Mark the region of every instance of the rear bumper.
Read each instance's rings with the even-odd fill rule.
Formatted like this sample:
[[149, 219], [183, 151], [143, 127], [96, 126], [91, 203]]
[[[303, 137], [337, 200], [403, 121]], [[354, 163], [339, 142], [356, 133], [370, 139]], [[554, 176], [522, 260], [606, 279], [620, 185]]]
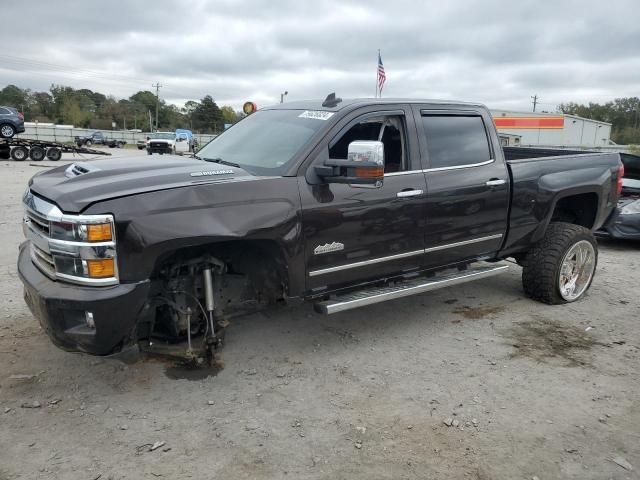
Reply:
[[21, 124], [16, 126], [16, 133], [23, 133], [25, 132], [25, 128], [24, 124]]
[[[149, 282], [130, 284], [122, 284], [111, 287], [81, 287], [53, 280], [42, 273], [34, 266], [29, 255], [28, 242], [24, 242], [20, 247], [18, 262], [18, 273], [24, 285], [24, 299], [33, 314], [54, 343], [62, 349], [83, 352], [96, 355], [108, 355], [119, 351], [136, 341], [135, 334], [136, 325], [142, 314], [149, 292]], [[96, 328], [90, 328], [86, 321], [87, 312], [91, 312]]]

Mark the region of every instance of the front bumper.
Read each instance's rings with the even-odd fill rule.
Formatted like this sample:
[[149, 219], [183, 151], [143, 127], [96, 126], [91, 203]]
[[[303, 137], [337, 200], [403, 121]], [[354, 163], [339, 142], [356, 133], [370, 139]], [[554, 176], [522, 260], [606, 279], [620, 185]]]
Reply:
[[640, 240], [640, 214], [631, 214], [621, 215], [617, 210], [602, 228], [600, 233], [605, 232], [609, 236], [613, 238], [622, 239]]
[[[18, 264], [18, 273], [24, 285], [24, 298], [31, 311], [54, 343], [61, 348], [71, 351], [78, 351], [98, 355], [109, 355], [136, 341], [135, 328], [143, 314], [149, 292], [149, 281], [108, 287], [84, 287], [53, 280], [37, 269], [30, 258], [28, 241], [20, 245]], [[95, 328], [90, 328], [86, 321], [87, 312], [91, 312]]]

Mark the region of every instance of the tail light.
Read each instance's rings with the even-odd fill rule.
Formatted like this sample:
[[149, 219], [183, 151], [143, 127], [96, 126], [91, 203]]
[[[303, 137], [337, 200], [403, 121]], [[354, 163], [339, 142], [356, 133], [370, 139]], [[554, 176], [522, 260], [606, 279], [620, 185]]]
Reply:
[[618, 169], [617, 182], [617, 194], [620, 195], [622, 191], [623, 185], [623, 180], [624, 174], [625, 168], [624, 170], [624, 165], [621, 164]]
[[20, 120], [23, 121], [24, 121], [24, 116], [22, 112], [18, 112], [17, 114]]

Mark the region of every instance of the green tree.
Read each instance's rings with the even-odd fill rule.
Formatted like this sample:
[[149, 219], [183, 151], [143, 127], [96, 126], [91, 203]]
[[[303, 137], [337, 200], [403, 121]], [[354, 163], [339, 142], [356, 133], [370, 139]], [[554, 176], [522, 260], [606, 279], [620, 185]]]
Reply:
[[236, 123], [239, 119], [237, 114], [234, 109], [230, 106], [224, 106], [220, 109], [222, 114], [223, 120], [225, 124], [232, 124]]
[[16, 86], [11, 84], [3, 88], [0, 92], [0, 105], [8, 106], [16, 108], [21, 111], [25, 110], [28, 102], [29, 90], [24, 90]]
[[215, 132], [222, 131], [224, 122], [221, 110], [210, 95], [206, 95], [200, 102], [200, 103], [193, 112], [193, 126], [194, 130], [204, 133]]
[[620, 144], [640, 143], [640, 99], [637, 97], [627, 97], [625, 98], [618, 98], [611, 102], [600, 104], [591, 102], [587, 105], [579, 104], [573, 102], [560, 104], [558, 108], [562, 113], [575, 115], [586, 118], [612, 123], [612, 140]]
[[55, 104], [52, 96], [46, 92], [34, 92], [31, 96], [30, 108], [28, 118], [30, 120], [37, 120], [43, 122], [48, 122], [52, 121], [55, 115]]

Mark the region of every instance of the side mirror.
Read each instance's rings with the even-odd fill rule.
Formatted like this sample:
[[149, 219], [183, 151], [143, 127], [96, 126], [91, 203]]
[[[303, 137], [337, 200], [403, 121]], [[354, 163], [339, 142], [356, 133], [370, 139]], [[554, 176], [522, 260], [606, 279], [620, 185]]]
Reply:
[[316, 174], [322, 178], [325, 182], [332, 183], [360, 184], [382, 186], [384, 175], [384, 144], [379, 141], [354, 141], [349, 144], [348, 149], [347, 160], [343, 160], [329, 159], [322, 165], [315, 167]]

